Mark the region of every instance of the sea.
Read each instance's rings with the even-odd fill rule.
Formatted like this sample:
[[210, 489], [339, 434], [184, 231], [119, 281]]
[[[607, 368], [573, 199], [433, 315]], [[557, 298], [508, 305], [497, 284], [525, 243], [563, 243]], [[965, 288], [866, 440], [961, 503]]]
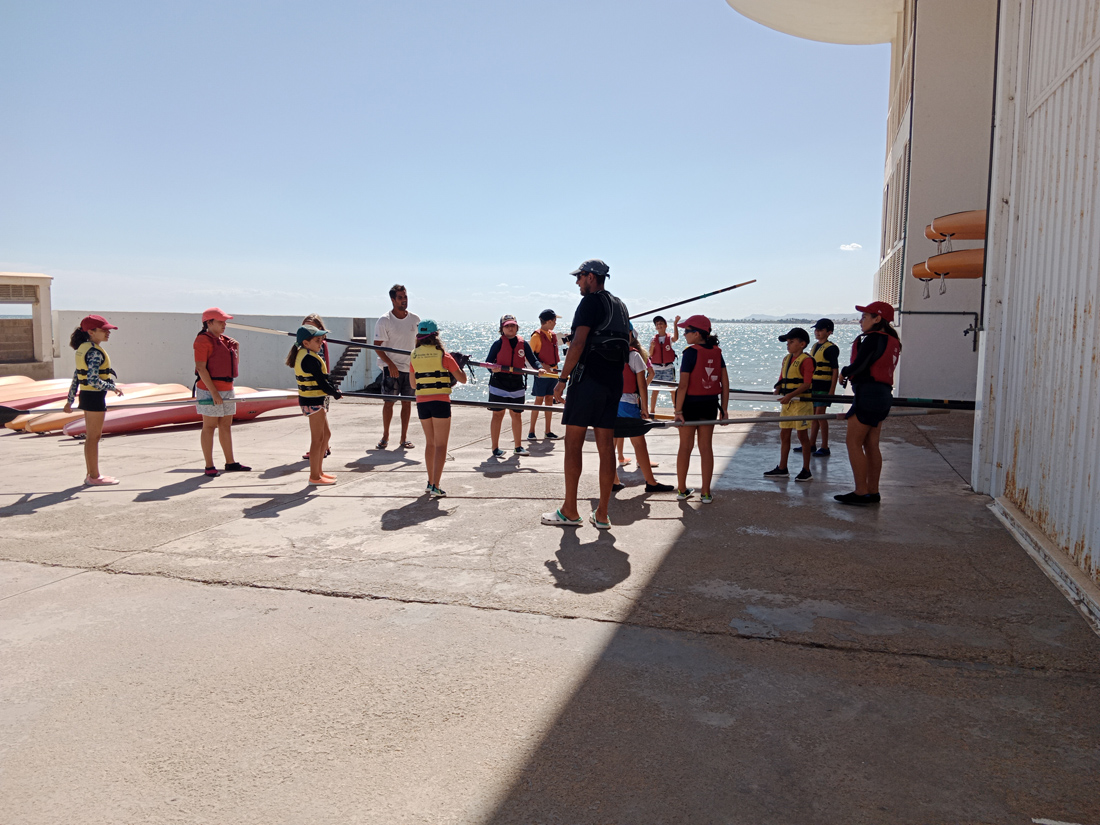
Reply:
[[[765, 323], [729, 322], [713, 325], [728, 369], [731, 388], [771, 392], [786, 352], [786, 345], [778, 340], [778, 336], [788, 331], [793, 326], [789, 323]], [[492, 323], [443, 323], [440, 331], [442, 341], [447, 350], [465, 353], [479, 360], [485, 360], [491, 345], [499, 336], [498, 326]], [[486, 401], [489, 373], [486, 369], [473, 367], [477, 382], [456, 386], [452, 392], [453, 399]], [[860, 331], [858, 324], [840, 323], [831, 339], [841, 348], [841, 364], [846, 363], [851, 344]], [[758, 401], [738, 401], [731, 395], [730, 410], [777, 410], [776, 404]], [[526, 339], [538, 326], [538, 322], [520, 319], [520, 327]], [[640, 339], [645, 347], [654, 333], [649, 331], [648, 324], [640, 328]], [[661, 392], [658, 398], [658, 408], [672, 405], [669, 393]], [[679, 357], [685, 345], [682, 338], [674, 347]], [[564, 321], [559, 321], [558, 332], [567, 331]], [[812, 331], [806, 324], [798, 324], [809, 331], [812, 337]]]

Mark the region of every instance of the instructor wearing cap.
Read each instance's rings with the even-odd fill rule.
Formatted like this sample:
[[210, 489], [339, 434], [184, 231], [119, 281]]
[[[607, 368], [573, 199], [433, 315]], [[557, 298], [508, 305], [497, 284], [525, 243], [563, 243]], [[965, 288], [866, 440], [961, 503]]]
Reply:
[[231, 427], [236, 408], [233, 383], [239, 372], [239, 343], [225, 335], [226, 321], [234, 317], [214, 306], [202, 314], [203, 325], [193, 344], [195, 365], [197, 410], [202, 417], [203, 424], [200, 439], [205, 465], [205, 475], [212, 478], [219, 474], [213, 459], [214, 432], [217, 431], [225, 462], [225, 472], [240, 472], [252, 470], [234, 460]]
[[878, 300], [865, 306], [854, 307], [862, 313], [860, 324], [863, 334], [857, 337], [852, 346], [850, 365], [841, 370], [843, 381], [851, 381], [855, 398], [854, 402], [846, 414], [848, 421], [846, 440], [847, 450], [855, 481], [855, 491], [833, 497], [841, 503], [849, 505], [880, 504], [879, 484], [882, 462], [880, 447], [881, 423], [888, 415], [892, 405], [893, 376], [901, 351], [901, 343], [891, 323], [894, 317], [893, 306]]
[[600, 495], [598, 505], [588, 518], [599, 530], [611, 527], [607, 510], [615, 476], [614, 429], [623, 386], [623, 372], [629, 351], [630, 339], [629, 313], [624, 303], [606, 290], [604, 284], [609, 274], [609, 266], [601, 260], [587, 260], [569, 275], [575, 278], [582, 297], [572, 320], [571, 344], [554, 391], [555, 402], [561, 402], [568, 385], [563, 418], [565, 429], [565, 498], [561, 509], [542, 515], [542, 523], [559, 526], [578, 526], [583, 523], [578, 510], [577, 497], [583, 459], [583, 447], [588, 428], [593, 427], [600, 459], [599, 476]]

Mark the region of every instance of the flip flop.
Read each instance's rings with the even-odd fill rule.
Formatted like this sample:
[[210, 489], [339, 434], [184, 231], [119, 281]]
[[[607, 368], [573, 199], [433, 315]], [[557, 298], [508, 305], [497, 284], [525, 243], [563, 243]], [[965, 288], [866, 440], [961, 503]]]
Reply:
[[583, 521], [579, 516], [576, 520], [565, 517], [560, 509], [550, 513], [544, 513], [541, 517], [541, 522], [544, 525], [557, 526], [579, 526], [583, 525]]
[[388, 439], [381, 439], [376, 445], [376, 449], [383, 450], [387, 448], [388, 444]]
[[414, 448], [413, 442], [406, 440], [400, 445], [403, 450], [409, 450]]

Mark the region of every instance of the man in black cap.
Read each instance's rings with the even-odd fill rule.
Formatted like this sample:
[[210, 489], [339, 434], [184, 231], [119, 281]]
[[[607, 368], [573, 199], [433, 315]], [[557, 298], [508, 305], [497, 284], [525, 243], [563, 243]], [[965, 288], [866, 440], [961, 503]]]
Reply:
[[614, 432], [619, 402], [623, 388], [623, 370], [629, 350], [630, 321], [627, 306], [603, 287], [610, 268], [602, 260], [586, 260], [573, 273], [582, 297], [572, 321], [571, 344], [554, 391], [555, 401], [561, 402], [567, 386], [568, 390], [563, 417], [565, 428], [565, 500], [560, 510], [542, 515], [543, 524], [563, 526], [580, 526], [583, 522], [578, 511], [577, 497], [583, 459], [582, 452], [588, 428], [593, 426], [600, 459], [599, 479], [600, 491], [599, 505], [588, 519], [599, 529], [610, 529], [610, 524], [607, 510], [615, 475]]

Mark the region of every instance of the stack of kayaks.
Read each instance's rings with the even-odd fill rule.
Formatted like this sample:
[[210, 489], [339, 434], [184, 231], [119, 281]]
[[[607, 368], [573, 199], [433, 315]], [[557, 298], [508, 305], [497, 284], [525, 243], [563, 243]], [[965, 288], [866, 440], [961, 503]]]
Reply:
[[[925, 297], [929, 297], [926, 283], [936, 278], [941, 278], [941, 294], [946, 290], [942, 279], [978, 279], [984, 275], [985, 249], [967, 249], [955, 251], [947, 251], [912, 265], [912, 276], [926, 282]], [[947, 250], [951, 249], [950, 245], [953, 240], [984, 240], [986, 233], [986, 210], [972, 210], [937, 217], [925, 228], [925, 236]]]
[[[118, 385], [125, 395], [119, 396], [109, 393], [106, 399], [105, 433], [125, 433], [166, 424], [192, 423], [200, 420], [189, 388], [180, 384], [131, 383]], [[0, 376], [0, 405], [27, 411], [4, 425], [9, 429], [35, 433], [64, 432], [70, 435], [79, 435], [85, 432], [83, 412], [76, 408], [70, 413], [61, 412], [71, 384], [70, 378], [37, 381], [21, 376]], [[257, 390], [239, 386], [237, 392], [237, 410], [234, 420], [250, 420], [265, 412], [297, 406], [297, 394], [289, 390]], [[113, 408], [146, 403], [166, 404], [162, 406], [117, 409]]]
[[[170, 406], [133, 409], [108, 410], [105, 418], [103, 432], [107, 434], [132, 432], [162, 425], [196, 423], [202, 419], [193, 402]], [[236, 406], [235, 421], [250, 420], [265, 412], [298, 406], [297, 394], [287, 390], [258, 390], [240, 386], [236, 390]], [[85, 422], [81, 418], [65, 425], [63, 430], [66, 435], [75, 436], [83, 435], [86, 431]], [[157, 398], [152, 400], [162, 401], [168, 399]]]

